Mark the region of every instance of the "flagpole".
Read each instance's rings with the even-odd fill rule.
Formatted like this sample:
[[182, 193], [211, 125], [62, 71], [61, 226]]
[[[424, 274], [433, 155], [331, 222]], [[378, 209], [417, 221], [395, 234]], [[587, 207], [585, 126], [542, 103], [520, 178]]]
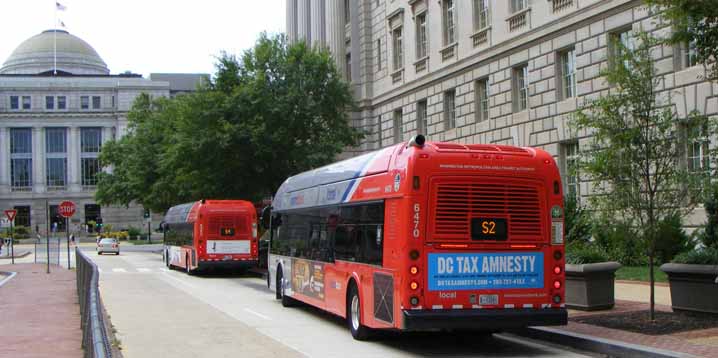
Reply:
[[55, 5], [55, 22], [53, 30], [53, 75], [56, 76], [57, 74], [57, 70], [56, 43], [57, 27], [58, 23], [57, 10], [57, 2]]

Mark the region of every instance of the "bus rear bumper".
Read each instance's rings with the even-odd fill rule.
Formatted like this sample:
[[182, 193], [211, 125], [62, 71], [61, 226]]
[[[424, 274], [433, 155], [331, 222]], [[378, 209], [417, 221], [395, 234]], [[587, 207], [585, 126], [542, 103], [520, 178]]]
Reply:
[[198, 265], [198, 269], [248, 269], [257, 266], [258, 262], [257, 260], [227, 260], [223, 261], [200, 261]]
[[403, 310], [403, 325], [405, 330], [416, 331], [443, 329], [484, 329], [488, 330], [521, 328], [531, 326], [551, 326], [567, 324], [567, 310], [563, 308], [546, 308], [542, 309], [528, 308], [518, 309], [448, 309], [426, 310]]

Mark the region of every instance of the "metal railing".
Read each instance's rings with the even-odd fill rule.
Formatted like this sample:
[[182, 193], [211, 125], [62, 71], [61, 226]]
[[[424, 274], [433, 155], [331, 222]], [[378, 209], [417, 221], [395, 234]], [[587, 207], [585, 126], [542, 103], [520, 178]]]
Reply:
[[84, 356], [88, 358], [112, 358], [112, 352], [106, 327], [98, 288], [99, 272], [97, 266], [83, 253], [76, 246], [76, 262], [77, 286], [81, 315], [81, 325], [83, 333], [82, 345], [85, 353]]

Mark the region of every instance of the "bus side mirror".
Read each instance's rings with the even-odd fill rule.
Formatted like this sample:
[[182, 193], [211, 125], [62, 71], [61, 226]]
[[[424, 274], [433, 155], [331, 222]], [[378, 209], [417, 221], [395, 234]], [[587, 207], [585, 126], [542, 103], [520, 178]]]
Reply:
[[268, 230], [270, 229], [270, 225], [271, 211], [272, 207], [271, 206], [267, 206], [262, 209], [260, 220], [260, 225], [261, 225], [263, 229]]

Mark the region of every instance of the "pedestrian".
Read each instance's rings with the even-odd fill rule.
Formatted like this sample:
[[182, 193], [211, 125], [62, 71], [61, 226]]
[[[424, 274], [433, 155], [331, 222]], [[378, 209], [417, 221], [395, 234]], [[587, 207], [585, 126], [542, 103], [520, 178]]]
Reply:
[[73, 246], [75, 245], [75, 238], [74, 234], [70, 234], [70, 240]]

